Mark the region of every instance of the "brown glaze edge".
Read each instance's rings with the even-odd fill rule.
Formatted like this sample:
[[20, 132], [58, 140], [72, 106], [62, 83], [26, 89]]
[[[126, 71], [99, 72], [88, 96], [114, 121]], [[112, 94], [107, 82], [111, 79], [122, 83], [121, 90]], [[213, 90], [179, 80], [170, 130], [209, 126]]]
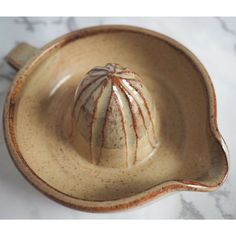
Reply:
[[126, 152], [125, 161], [125, 167], [128, 167], [129, 166], [128, 159], [128, 151], [127, 136], [127, 132], [125, 127], [125, 123], [124, 119], [125, 120], [123, 111], [122, 110], [121, 105], [119, 101], [116, 93], [114, 91], [114, 97], [115, 103], [116, 105], [120, 116], [121, 122], [122, 127], [124, 135], [124, 139]]
[[[160, 196], [166, 193], [181, 190], [204, 191], [212, 191], [221, 185], [224, 181], [228, 172], [228, 167], [227, 148], [217, 126], [216, 111], [216, 101], [214, 89], [209, 76], [205, 69], [198, 59], [191, 52], [178, 42], [162, 34], [141, 28], [130, 26], [116, 26], [103, 26], [93, 27], [73, 32], [63, 36], [46, 45], [23, 67], [16, 77], [7, 95], [4, 108], [3, 119], [4, 135], [8, 150], [16, 166], [27, 180], [40, 191], [52, 199], [69, 207], [86, 211], [95, 212], [105, 212], [125, 209], [139, 205], [158, 196]], [[120, 32], [125, 31], [142, 34], [162, 40], [169, 45], [180, 51], [185, 56], [190, 60], [193, 65], [201, 75], [207, 92], [208, 97], [209, 115], [210, 127], [213, 135], [219, 143], [225, 155], [225, 172], [222, 179], [215, 185], [206, 185], [196, 181], [184, 180], [171, 181], [165, 182], [160, 190], [155, 190], [155, 187], [131, 197], [110, 201], [103, 201], [109, 203], [113, 204], [109, 206], [88, 206], [90, 203], [95, 202], [99, 204], [99, 201], [86, 201], [80, 200], [80, 204], [68, 202], [67, 197], [74, 199], [74, 197], [61, 192], [49, 185], [34, 173], [32, 169], [29, 167], [20, 154], [20, 151], [16, 142], [13, 123], [14, 117], [14, 110], [18, 96], [30, 70], [46, 55], [55, 50], [74, 40], [97, 34], [97, 33]], [[128, 201], [123, 203], [117, 203], [121, 201]], [[81, 204], [82, 202], [87, 204]]]
[[93, 163], [98, 164], [99, 164], [100, 160], [101, 153], [102, 147], [101, 145], [100, 149], [98, 159], [95, 159], [94, 161], [92, 146], [93, 131], [93, 127], [95, 122], [94, 123], [96, 116], [98, 103], [100, 98], [101, 98], [102, 95], [104, 90], [106, 87], [108, 83], [108, 80], [106, 80], [102, 82], [101, 87], [103, 88], [101, 88], [97, 97], [95, 101], [95, 106], [93, 110], [92, 118], [90, 126], [91, 126], [90, 129], [90, 138], [89, 136], [90, 144], [90, 152], [91, 158]]

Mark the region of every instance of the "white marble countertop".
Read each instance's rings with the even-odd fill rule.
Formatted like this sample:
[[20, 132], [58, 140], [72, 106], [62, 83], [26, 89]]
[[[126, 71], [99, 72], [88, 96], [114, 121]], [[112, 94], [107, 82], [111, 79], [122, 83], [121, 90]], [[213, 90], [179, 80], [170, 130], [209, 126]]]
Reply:
[[219, 128], [228, 145], [230, 152], [230, 171], [229, 176], [224, 185], [218, 190], [212, 193], [182, 192], [172, 194], [162, 199], [137, 209], [133, 209], [128, 211], [109, 214], [99, 214], [80, 212], [60, 205], [49, 199], [35, 189], [26, 181], [15, 167], [10, 157], [6, 148], [3, 134], [2, 123], [0, 127], [0, 218], [69, 218], [73, 219], [82, 218], [106, 218], [140, 218], [193, 219], [215, 218], [219, 219], [224, 218], [236, 218], [236, 173], [236, 125], [235, 127], [236, 115], [235, 106], [236, 100], [236, 18], [73, 18], [75, 17], [63, 18], [58, 17], [54, 18], [0, 18], [0, 110], [2, 115], [4, 100], [12, 79], [16, 73], [4, 62], [4, 56], [19, 42], [25, 41], [35, 46], [40, 47], [54, 38], [73, 30], [93, 25], [110, 24], [124, 24], [135, 25], [151, 29], [165, 34], [179, 41], [191, 50], [201, 61], [205, 66], [212, 78], [217, 97], [218, 119]]

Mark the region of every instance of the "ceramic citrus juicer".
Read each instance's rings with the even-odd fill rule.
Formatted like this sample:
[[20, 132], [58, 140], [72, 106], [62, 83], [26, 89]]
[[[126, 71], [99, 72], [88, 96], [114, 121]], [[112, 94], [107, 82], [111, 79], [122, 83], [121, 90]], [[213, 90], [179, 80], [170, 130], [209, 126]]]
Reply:
[[6, 142], [11, 155], [17, 167], [34, 186], [51, 198], [67, 206], [87, 211], [101, 212], [125, 209], [161, 196], [169, 192], [181, 190], [210, 191], [214, 190], [222, 184], [228, 172], [228, 165], [224, 142], [219, 133], [216, 122], [216, 104], [214, 90], [209, 77], [202, 65], [192, 53], [177, 42], [161, 34], [147, 30], [128, 26], [100, 26], [72, 32], [50, 43], [41, 49], [37, 49], [24, 43], [19, 45], [8, 54], [7, 61], [14, 67], [20, 70], [13, 83], [6, 101], [4, 115], [4, 123]]

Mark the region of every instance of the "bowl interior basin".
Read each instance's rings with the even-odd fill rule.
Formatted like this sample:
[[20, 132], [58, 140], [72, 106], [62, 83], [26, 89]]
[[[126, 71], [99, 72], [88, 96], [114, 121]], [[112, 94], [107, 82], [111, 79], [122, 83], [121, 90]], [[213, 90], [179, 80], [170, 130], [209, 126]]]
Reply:
[[[89, 201], [107, 201], [125, 198], [138, 194], [168, 181], [177, 180], [196, 181], [203, 185], [215, 186], [219, 184], [224, 177], [227, 165], [224, 150], [212, 130], [214, 115], [211, 108], [212, 104], [213, 91], [194, 61], [179, 48], [166, 41], [164, 36], [155, 37], [139, 32], [123, 30], [100, 32], [82, 37], [75, 37], [42, 56], [40, 61], [33, 66], [22, 84], [22, 89], [17, 98], [17, 105], [15, 109], [14, 125], [17, 143], [25, 163], [41, 179], [56, 190], [72, 197]], [[155, 100], [157, 112], [158, 139], [159, 143], [157, 150], [147, 161], [128, 169], [117, 169], [94, 166], [81, 157], [68, 141], [63, 136], [61, 130], [64, 115], [70, 105], [73, 98], [75, 89], [82, 79], [87, 71], [96, 66], [103, 66], [109, 62], [116, 63], [128, 67], [139, 75]], [[83, 149], [83, 144], [77, 147]]]

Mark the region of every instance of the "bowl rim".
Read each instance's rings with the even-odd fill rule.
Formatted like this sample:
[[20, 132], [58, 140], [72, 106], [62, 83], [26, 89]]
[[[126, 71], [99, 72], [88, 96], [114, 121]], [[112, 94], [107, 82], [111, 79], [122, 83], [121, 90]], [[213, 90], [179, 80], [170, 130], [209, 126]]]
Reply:
[[[6, 97], [4, 106], [3, 119], [4, 138], [11, 157], [15, 165], [22, 175], [37, 189], [50, 198], [64, 205], [72, 208], [90, 212], [107, 212], [127, 209], [141, 204], [170, 192], [182, 190], [203, 191], [212, 191], [222, 185], [226, 178], [228, 173], [228, 149], [225, 142], [218, 129], [217, 121], [216, 98], [214, 88], [209, 75], [204, 67], [197, 57], [189, 50], [184, 46], [175, 40], [163, 34], [147, 29], [134, 26], [122, 25], [104, 25], [102, 26], [95, 26], [77, 30], [66, 34], [50, 42], [40, 49], [33, 58], [30, 59], [23, 68], [19, 71], [14, 79]], [[208, 97], [208, 105], [210, 128], [214, 138], [218, 141], [224, 153], [225, 159], [224, 173], [222, 179], [215, 184], [209, 185], [203, 184], [199, 182], [191, 180], [178, 180], [168, 181], [157, 185], [141, 193], [128, 197], [116, 200], [106, 201], [89, 201], [76, 198], [60, 191], [51, 186], [42, 179], [29, 167], [19, 149], [16, 139], [14, 127], [14, 113], [18, 95], [23, 87], [24, 82], [27, 78], [28, 73], [47, 55], [69, 43], [75, 40], [91, 36], [96, 34], [114, 32], [131, 32], [146, 35], [163, 41], [177, 50], [186, 56], [198, 72], [200, 73], [206, 88]]]

